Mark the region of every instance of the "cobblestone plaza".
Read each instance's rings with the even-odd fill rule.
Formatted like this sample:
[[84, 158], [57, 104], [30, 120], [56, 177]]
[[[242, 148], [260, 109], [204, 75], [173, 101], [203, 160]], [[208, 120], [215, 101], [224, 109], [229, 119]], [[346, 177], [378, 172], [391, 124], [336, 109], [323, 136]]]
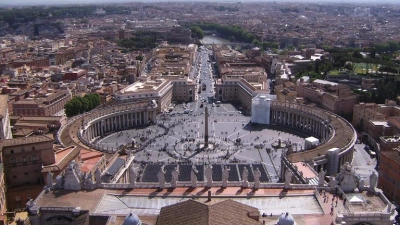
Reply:
[[135, 157], [135, 163], [179, 164], [182, 163], [205, 164], [227, 164], [231, 163], [250, 164], [258, 164], [262, 165], [270, 178], [269, 180], [278, 180], [277, 172], [280, 166], [280, 156], [283, 150], [271, 146], [279, 140], [288, 141], [300, 147], [304, 145], [304, 136], [295, 135], [281, 130], [277, 130], [278, 127], [270, 127], [263, 125], [254, 125], [250, 123], [250, 117], [243, 115], [237, 111], [227, 111], [234, 107], [228, 103], [223, 106], [210, 109], [208, 124], [209, 130], [209, 145], [207, 149], [203, 149], [205, 130], [205, 117], [204, 112], [201, 108], [187, 114], [180, 110], [182, 106], [177, 106], [175, 111], [171, 113], [158, 115], [156, 124], [135, 129], [120, 131], [99, 140], [97, 143], [102, 149], [116, 149], [123, 145], [131, 146], [130, 144], [134, 139], [137, 147], [130, 149], [136, 152]]

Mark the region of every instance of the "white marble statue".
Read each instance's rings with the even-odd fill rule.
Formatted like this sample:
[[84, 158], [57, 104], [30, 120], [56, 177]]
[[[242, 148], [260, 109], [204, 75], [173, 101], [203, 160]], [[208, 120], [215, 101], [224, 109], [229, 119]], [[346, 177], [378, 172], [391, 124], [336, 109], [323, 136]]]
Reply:
[[336, 188], [336, 187], [338, 183], [338, 182], [335, 177], [331, 176], [333, 177], [330, 177], [329, 186], [332, 188]]
[[195, 166], [196, 165], [193, 165], [191, 171], [191, 186], [192, 188], [196, 188], [197, 186], [197, 174], [198, 172]]
[[84, 185], [84, 189], [89, 190], [93, 190], [95, 188], [94, 183], [92, 179], [92, 175], [93, 174], [89, 173], [85, 175]]
[[131, 165], [129, 172], [129, 183], [134, 186], [135, 185], [136, 185], [137, 174], [135, 170], [133, 165]]
[[63, 187], [67, 190], [81, 190], [82, 188], [80, 177], [79, 173], [78, 175], [77, 173], [75, 169], [74, 170], [75, 162], [73, 161], [71, 161], [66, 171], [64, 183]]
[[324, 184], [325, 174], [326, 174], [324, 170], [323, 171], [322, 167], [318, 175], [318, 180], [319, 178], [318, 185], [320, 186], [324, 186]]
[[98, 166], [97, 169], [95, 171], [95, 176], [96, 184], [101, 184], [101, 172]]
[[177, 186], [178, 178], [179, 174], [179, 170], [178, 167], [175, 167], [173, 171], [172, 170], [172, 174], [171, 187], [176, 188]]
[[63, 188], [63, 177], [60, 175], [58, 175], [55, 180], [55, 184], [56, 182], [55, 187], [55, 188], [59, 189]]
[[289, 170], [288, 168], [285, 173], [285, 188], [287, 188], [291, 185], [290, 184], [292, 178], [292, 174]]
[[353, 192], [357, 187], [358, 189], [358, 185], [357, 185], [359, 181], [357, 176], [355, 176], [353, 169], [352, 171], [352, 166], [347, 162], [342, 166], [341, 171], [338, 177], [339, 177], [339, 184], [341, 189], [345, 192]]
[[247, 188], [248, 186], [248, 174], [249, 174], [247, 169], [245, 166], [242, 172], [242, 187]]
[[160, 169], [161, 170], [157, 173], [157, 177], [159, 182], [159, 188], [161, 189], [165, 188], [165, 174], [164, 167], [163, 165]]
[[207, 181], [207, 187], [212, 187], [213, 180], [212, 179], [212, 173], [213, 175], [212, 169], [212, 165], [208, 165], [205, 170], [205, 174]]
[[224, 166], [224, 168], [222, 172], [222, 187], [224, 187], [224, 188], [228, 186], [228, 185], [229, 174], [230, 168], [227, 167], [229, 166]]
[[362, 190], [364, 188], [365, 184], [364, 179], [360, 179], [359, 181], [358, 188], [360, 190]]
[[260, 181], [261, 173], [258, 167], [254, 172], [253, 174], [255, 182], [254, 180], [254, 187], [255, 189], [259, 189], [260, 187]]
[[48, 172], [46, 177], [47, 187], [48, 187], [52, 188], [53, 186], [53, 173], [49, 172]]
[[369, 190], [371, 191], [375, 191], [375, 189], [377, 184], [377, 180], [378, 178], [374, 171], [373, 171], [370, 176], [369, 179], [370, 179], [369, 182]]

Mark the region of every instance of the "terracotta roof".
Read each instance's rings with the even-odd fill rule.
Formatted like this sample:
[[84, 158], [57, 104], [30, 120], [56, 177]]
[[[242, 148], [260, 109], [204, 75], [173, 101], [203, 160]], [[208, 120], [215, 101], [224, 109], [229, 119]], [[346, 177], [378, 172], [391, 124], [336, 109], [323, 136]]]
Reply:
[[208, 224], [208, 206], [204, 204], [191, 200], [181, 202], [170, 206], [164, 207], [160, 210], [160, 214], [158, 220], [157, 225], [168, 225], [172, 224], [179, 225], [179, 224], [186, 225], [184, 224], [201, 225]]
[[249, 225], [253, 224], [258, 225], [259, 221], [249, 217], [249, 213], [255, 215], [258, 220], [259, 214], [258, 209], [253, 207], [242, 204], [233, 200], [226, 200], [213, 204], [209, 204], [193, 200], [189, 200], [168, 206], [162, 208], [156, 225], [166, 225], [173, 224], [177, 225], [182, 224], [203, 225], [207, 224], [211, 225], [234, 224], [245, 224]]
[[14, 138], [17, 137], [25, 137], [30, 134], [34, 131], [34, 129], [28, 128], [20, 128], [22, 129], [18, 129], [15, 133], [13, 133]]
[[79, 156], [80, 150], [74, 146], [70, 146], [70, 147], [55, 152], [55, 156], [56, 162], [53, 164], [47, 166], [43, 166], [42, 172], [56, 171], [60, 171], [64, 170], [67, 166], [69, 162], [70, 162]]
[[379, 153], [387, 157], [388, 158], [392, 159], [392, 161], [397, 162], [395, 163], [400, 164], [400, 153], [398, 151], [394, 150], [391, 150], [387, 151], [382, 151]]
[[44, 142], [49, 142], [49, 141], [53, 142], [55, 140], [52, 138], [52, 134], [48, 134], [50, 135], [40, 135], [28, 137], [12, 139], [7, 139], [3, 140], [3, 145], [1, 146], [5, 147], [17, 145], [25, 145]]

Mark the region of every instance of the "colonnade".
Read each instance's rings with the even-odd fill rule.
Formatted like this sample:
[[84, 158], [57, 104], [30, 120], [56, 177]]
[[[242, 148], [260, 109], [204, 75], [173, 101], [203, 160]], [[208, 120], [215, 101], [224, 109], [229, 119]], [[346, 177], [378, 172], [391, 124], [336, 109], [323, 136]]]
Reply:
[[102, 137], [112, 132], [115, 132], [121, 130], [130, 129], [139, 126], [144, 126], [149, 124], [149, 122], [156, 122], [156, 109], [153, 110], [120, 112], [107, 115], [88, 122], [88, 126], [84, 131], [82, 136], [89, 142], [94, 139], [98, 137]]
[[[278, 126], [290, 128], [313, 136], [321, 140], [321, 144], [315, 148], [312, 152], [308, 151], [292, 152], [288, 157], [289, 161], [293, 159], [293, 162], [304, 161], [310, 161], [316, 171], [325, 170], [329, 167], [328, 171], [329, 171], [333, 174], [338, 171], [332, 171], [337, 169], [329, 165], [336, 165], [340, 166], [352, 161], [356, 134], [354, 128], [346, 121], [342, 118], [334, 114], [318, 109], [301, 105], [278, 102], [272, 102], [270, 109], [270, 123]], [[335, 149], [339, 151], [335, 155], [333, 152]], [[327, 156], [329, 150], [331, 154], [331, 158]], [[349, 135], [353, 136], [349, 139]]]
[[313, 114], [310, 114], [293, 109], [281, 108], [276, 107], [276, 108], [271, 107], [271, 123], [282, 126], [288, 126], [294, 128], [303, 132], [309, 133], [313, 135], [322, 140], [328, 140], [331, 134], [331, 129], [329, 129], [329, 125], [325, 123], [324, 119], [318, 117]]

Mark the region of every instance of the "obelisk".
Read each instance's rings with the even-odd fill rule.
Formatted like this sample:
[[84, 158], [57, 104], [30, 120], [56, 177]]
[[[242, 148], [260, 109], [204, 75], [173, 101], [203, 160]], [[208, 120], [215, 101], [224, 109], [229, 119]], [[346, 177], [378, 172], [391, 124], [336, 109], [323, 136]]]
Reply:
[[205, 110], [205, 128], [204, 143], [204, 148], [205, 150], [208, 146], [208, 108], [206, 105]]

